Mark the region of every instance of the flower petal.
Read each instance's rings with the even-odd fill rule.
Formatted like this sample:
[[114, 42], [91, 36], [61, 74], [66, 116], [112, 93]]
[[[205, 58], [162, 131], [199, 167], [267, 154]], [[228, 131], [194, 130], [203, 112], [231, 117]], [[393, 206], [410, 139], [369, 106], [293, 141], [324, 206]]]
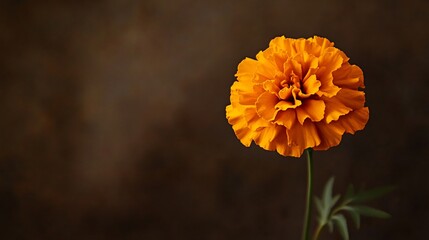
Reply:
[[292, 88], [290, 88], [284, 87], [284, 88], [280, 90], [278, 94], [281, 99], [288, 100], [292, 95]]
[[305, 93], [306, 94], [310, 94], [310, 95], [314, 94], [318, 92], [321, 85], [321, 83], [318, 79], [317, 81], [316, 75], [311, 75], [309, 78], [304, 81], [303, 85], [303, 89]]
[[351, 65], [348, 63], [344, 63], [342, 67], [339, 69], [333, 72], [333, 76], [334, 78], [333, 83], [338, 86], [342, 88], [348, 88], [353, 89], [364, 88], [364, 78], [362, 70], [357, 66], [355, 65]]
[[276, 151], [280, 154], [284, 156], [288, 156], [299, 157], [301, 156], [304, 150], [304, 149], [299, 146], [290, 146], [286, 144], [284, 144], [288, 142], [288, 140], [285, 129], [282, 130], [284, 131], [277, 135], [276, 139], [274, 140], [276, 144]]
[[271, 124], [267, 127], [262, 129], [257, 136], [254, 137], [254, 142], [264, 149], [272, 151], [276, 149], [276, 143], [273, 141], [276, 137], [284, 128], [280, 126], [278, 126], [274, 124]]
[[231, 94], [233, 91], [237, 95], [238, 101], [240, 104], [245, 105], [254, 105], [259, 95], [264, 92], [264, 89], [258, 84], [253, 85], [251, 84], [238, 81], [235, 81], [231, 87]]
[[275, 80], [268, 80], [263, 83], [263, 87], [265, 90], [266, 91], [276, 95], [277, 97], [279, 90], [280, 92], [280, 89], [278, 85], [276, 84]]
[[237, 72], [235, 75], [238, 79], [239, 81], [246, 82], [246, 83], [251, 82], [254, 78], [256, 74], [257, 64], [258, 66], [258, 61], [250, 58], [246, 58], [239, 63]]
[[345, 131], [345, 132], [353, 134], [357, 131], [362, 130], [365, 126], [368, 121], [369, 117], [369, 109], [366, 107], [357, 110], [355, 110], [344, 116], [340, 117], [337, 121], [331, 123], [337, 126], [341, 126]]
[[275, 121], [277, 124], [285, 126], [288, 129], [290, 129], [297, 119], [296, 116], [296, 111], [293, 109], [288, 109], [285, 111], [279, 111], [276, 116]]
[[285, 156], [300, 157], [305, 149], [302, 148], [298, 146], [290, 146], [283, 144], [277, 144], [276, 147], [277, 152], [282, 155]]
[[343, 56], [339, 50], [335, 48], [331, 47], [329, 48], [328, 48], [324, 54], [319, 57], [319, 67], [325, 67], [323, 72], [321, 73], [329, 74], [338, 69], [341, 67], [344, 61]]
[[269, 126], [270, 123], [266, 120], [260, 117], [259, 116], [256, 111], [256, 108], [254, 107], [248, 107], [241, 113], [246, 120], [247, 122], [247, 127], [253, 131], [257, 131], [268, 126]]
[[[293, 59], [301, 64], [301, 69], [302, 75], [301, 79], [305, 81], [308, 77], [317, 72], [318, 64], [318, 58], [313, 55], [314, 54], [309, 54], [312, 52], [305, 52], [305, 51], [296, 55]], [[304, 44], [306, 49], [311, 48], [312, 44], [310, 41], [305, 41], [306, 43]]]
[[333, 47], [334, 45], [334, 43], [330, 42], [328, 39], [316, 36], [313, 38], [313, 42], [314, 42], [320, 47], [319, 51], [316, 51], [312, 53], [316, 56], [319, 56], [325, 52], [327, 48]]
[[335, 95], [340, 89], [340, 88], [334, 85], [332, 72], [340, 68], [344, 60], [338, 50], [332, 50], [327, 52], [319, 58], [319, 69], [317, 72], [317, 76], [321, 84], [320, 89], [319, 96], [324, 96], [331, 97]]
[[325, 119], [326, 123], [330, 123], [332, 121], [338, 120], [340, 116], [342, 116], [350, 112], [352, 109], [348, 107], [336, 98], [334, 97], [332, 98], [323, 98], [326, 107], [325, 110]]
[[260, 83], [266, 80], [273, 79], [275, 78], [276, 74], [279, 70], [275, 64], [271, 62], [265, 57], [263, 52], [261, 50], [256, 56], [258, 63], [256, 70], [256, 71], [260, 78], [255, 80], [255, 79], [253, 80]]
[[316, 150], [326, 150], [330, 148], [330, 147], [337, 146], [341, 141], [344, 130], [343, 128], [336, 125], [330, 124], [328, 124], [322, 121], [315, 123], [319, 135], [321, 140], [320, 144], [314, 147], [313, 149]]
[[364, 107], [365, 99], [365, 94], [363, 91], [353, 90], [345, 88], [343, 88], [337, 93], [336, 98], [340, 101], [346, 106], [353, 109], [359, 109], [363, 107]]
[[247, 121], [243, 118], [241, 109], [235, 108], [231, 105], [226, 106], [226, 116], [234, 131], [237, 137], [242, 143], [244, 145], [248, 147], [250, 146], [252, 140], [253, 132], [247, 126]]
[[259, 96], [255, 104], [257, 113], [263, 118], [269, 121], [273, 120], [275, 117], [278, 110], [275, 109], [275, 105], [279, 102], [278, 98], [274, 95], [268, 92], [265, 92]]
[[325, 108], [325, 104], [323, 100], [306, 99], [300, 107], [296, 109], [297, 114], [297, 118], [301, 125], [304, 124], [305, 119], [310, 118], [313, 122], [317, 122], [322, 120], [324, 118]]
[[284, 51], [288, 57], [293, 57], [295, 54], [296, 56], [296, 51], [294, 47], [292, 46], [296, 40], [297, 39], [286, 38], [283, 36], [279, 37], [277, 37], [272, 40], [271, 41], [269, 45], [270, 47], [278, 51]]
[[287, 61], [289, 62], [289, 63], [292, 67], [293, 73], [294, 73], [299, 77], [297, 78], [302, 79], [303, 75], [302, 72], [302, 68], [301, 64], [297, 61], [293, 59], [291, 59]]
[[286, 130], [288, 138], [288, 145], [291, 146], [298, 146], [304, 150], [304, 149], [313, 147], [319, 145], [321, 141], [315, 125], [314, 123], [308, 120], [306, 121], [305, 121], [303, 125], [299, 124], [295, 124], [292, 128]]
[[302, 105], [302, 101], [298, 99], [299, 94], [301, 93], [301, 89], [294, 87], [292, 87], [292, 94], [294, 102], [294, 105], [297, 107], [301, 105]]
[[280, 101], [275, 105], [275, 109], [279, 110], [283, 110], [283, 111], [288, 109], [291, 108], [296, 108], [296, 106], [292, 103], [288, 101]]

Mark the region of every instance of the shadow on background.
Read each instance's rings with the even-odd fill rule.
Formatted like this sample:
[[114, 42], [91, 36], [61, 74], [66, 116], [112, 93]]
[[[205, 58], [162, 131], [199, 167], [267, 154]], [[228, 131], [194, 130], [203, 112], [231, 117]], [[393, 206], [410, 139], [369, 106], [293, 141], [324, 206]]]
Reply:
[[316, 192], [320, 193], [323, 183], [332, 175], [336, 176], [336, 192], [343, 191], [349, 182], [368, 187], [392, 184], [398, 186], [397, 191], [372, 204], [391, 213], [394, 217], [388, 221], [364, 219], [361, 231], [351, 230], [351, 239], [423, 239], [429, 225], [427, 174], [429, 163], [427, 156], [429, 111], [427, 98], [429, 41], [427, 1], [338, 1], [334, 0], [309, 2], [289, 1], [132, 1], [60, 1], [42, 2], [9, 0], [0, 3], [0, 94], [2, 114], [0, 121], [1, 141], [0, 158], [0, 239], [299, 239], [304, 208], [305, 182], [305, 163], [304, 159], [285, 158], [256, 147], [246, 148], [240, 144], [226, 120], [224, 109], [229, 102], [229, 91], [237, 65], [245, 57], [254, 57], [258, 51], [266, 48], [270, 39], [276, 36], [299, 37], [323, 36], [330, 39], [351, 58], [351, 62], [361, 66], [365, 73], [367, 104], [370, 108], [370, 120], [365, 130], [353, 136], [345, 136], [340, 146], [325, 152], [315, 152]]

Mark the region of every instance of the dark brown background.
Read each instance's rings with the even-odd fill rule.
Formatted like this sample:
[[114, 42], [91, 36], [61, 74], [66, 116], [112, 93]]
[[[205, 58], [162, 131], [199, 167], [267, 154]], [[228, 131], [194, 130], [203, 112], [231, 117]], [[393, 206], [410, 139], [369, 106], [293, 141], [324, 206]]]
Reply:
[[0, 3], [0, 91], [1, 107], [0, 130], [0, 239], [286, 239], [299, 239], [304, 208], [306, 166], [304, 159], [284, 158], [256, 147], [246, 148], [239, 143], [224, 116], [224, 109], [229, 100], [229, 89], [238, 63], [246, 56], [252, 57], [275, 36], [310, 37], [316, 34], [330, 39], [365, 71], [367, 102], [371, 112], [370, 120], [365, 130], [353, 136], [345, 136], [340, 147], [315, 154], [315, 187], [318, 194], [329, 176], [336, 175], [335, 192], [344, 191], [348, 183], [369, 187], [392, 184], [397, 186], [397, 191], [371, 204], [392, 213], [391, 220], [364, 219], [361, 231], [351, 230], [352, 239], [425, 239], [429, 225], [428, 188], [429, 160], [427, 156], [429, 112], [428, 102], [429, 4], [425, 0], [391, 1], [360, 0], [356, 1], [235, 1], [231, 0], [201, 1], [182, 0], [178, 1], [54, 1], [50, 2], [7, 0]]

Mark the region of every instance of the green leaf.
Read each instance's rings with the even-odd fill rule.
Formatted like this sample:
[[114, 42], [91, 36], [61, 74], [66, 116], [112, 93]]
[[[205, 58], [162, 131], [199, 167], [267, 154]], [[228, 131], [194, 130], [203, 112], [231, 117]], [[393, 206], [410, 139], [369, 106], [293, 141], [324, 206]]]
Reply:
[[318, 199], [317, 195], [315, 198], [314, 196], [315, 207], [316, 205], [316, 209], [320, 215], [321, 213], [322, 215], [323, 209], [323, 205], [320, 199], [319, 197]]
[[343, 209], [349, 213], [350, 215], [350, 216], [354, 222], [357, 229], [361, 228], [360, 227], [360, 215], [354, 208], [349, 206], [346, 206], [341, 209]]
[[328, 230], [329, 228], [330, 233], [332, 233], [334, 229], [333, 223], [334, 222], [330, 221], [326, 224], [328, 225]]
[[359, 213], [355, 212], [349, 212], [349, 213], [351, 217], [354, 222], [357, 229], [360, 229], [360, 217]]
[[338, 214], [332, 217], [332, 218], [335, 222], [341, 236], [343, 240], [349, 240], [348, 228], [347, 225], [346, 219], [342, 214]]
[[355, 211], [359, 214], [365, 216], [379, 218], [387, 218], [391, 217], [391, 215], [381, 210], [376, 209], [371, 207], [365, 206], [352, 206]]
[[384, 187], [381, 187], [366, 191], [358, 193], [354, 196], [351, 198], [352, 202], [357, 203], [364, 202], [373, 199], [377, 198], [393, 190], [395, 188], [392, 186], [388, 186]]
[[334, 181], [334, 177], [331, 177], [326, 184], [324, 188], [323, 195], [322, 193], [323, 202], [325, 205], [326, 206], [333, 206], [331, 205], [332, 193]]
[[337, 203], [340, 198], [340, 195], [336, 195], [335, 197], [332, 197], [332, 191], [333, 187], [334, 179], [335, 178], [331, 177], [326, 184], [323, 191], [321, 199], [317, 197], [314, 198], [315, 204], [320, 216], [319, 217], [319, 221], [322, 225], [327, 223], [329, 221], [329, 217], [333, 206]]
[[359, 203], [379, 197], [393, 190], [393, 187], [382, 187], [366, 191], [356, 192], [353, 185], [349, 185], [344, 196], [340, 201], [340, 195], [333, 196], [334, 177], [331, 177], [327, 182], [324, 187], [321, 198], [317, 197], [314, 197], [315, 204], [318, 214], [319, 227], [323, 228], [326, 224], [330, 232], [333, 232], [334, 226], [337, 228], [340, 235], [343, 240], [349, 240], [349, 236], [347, 220], [343, 214], [344, 211], [348, 213], [356, 226], [357, 230], [360, 228], [361, 216], [364, 216], [380, 218], [387, 218], [391, 216], [387, 213], [377, 209], [361, 205], [354, 205], [353, 203]]
[[341, 195], [337, 194], [339, 195], [337, 195], [332, 198], [331, 199], [330, 206], [332, 209], [333, 205], [334, 207], [335, 205], [338, 201], [340, 199]]

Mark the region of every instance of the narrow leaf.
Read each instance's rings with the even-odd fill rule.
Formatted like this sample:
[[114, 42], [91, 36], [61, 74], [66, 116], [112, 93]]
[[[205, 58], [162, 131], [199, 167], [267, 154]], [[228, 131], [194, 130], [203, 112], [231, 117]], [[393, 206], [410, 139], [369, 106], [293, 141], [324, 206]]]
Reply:
[[324, 188], [323, 195], [322, 194], [323, 200], [323, 204], [324, 202], [325, 206], [332, 206], [331, 204], [332, 196], [332, 192], [334, 181], [334, 177], [331, 177], [326, 184]]
[[344, 206], [340, 209], [347, 211], [350, 215], [350, 216], [354, 222], [356, 226], [357, 229], [361, 228], [360, 227], [360, 215], [356, 209], [352, 206]]
[[337, 203], [341, 196], [342, 195], [337, 194], [339, 195], [334, 196], [331, 200], [331, 205], [330, 206], [331, 208]]
[[[334, 199], [332, 197], [332, 191], [334, 179], [332, 176], [325, 185], [322, 195], [322, 198], [318, 200], [314, 200], [316, 201], [316, 206], [319, 210], [319, 205], [320, 207], [320, 219], [322, 219], [325, 224], [328, 220], [333, 204], [332, 205]], [[335, 200], [338, 201], [338, 200], [339, 199]]]
[[364, 216], [379, 218], [389, 218], [390, 216], [391, 215], [381, 210], [376, 209], [371, 207], [363, 206], [353, 206], [356, 212]]
[[358, 203], [363, 202], [380, 197], [393, 190], [395, 188], [392, 186], [387, 186], [385, 187], [381, 187], [366, 191], [358, 193], [353, 197], [351, 199], [353, 202]]
[[332, 218], [335, 222], [341, 236], [343, 240], [349, 240], [349, 237], [347, 224], [346, 219], [342, 214], [339, 214], [332, 217]]
[[334, 229], [333, 223], [334, 222], [330, 221], [326, 224], [328, 225], [328, 230], [329, 228], [330, 233], [332, 233]]
[[314, 197], [314, 200], [316, 208], [320, 215], [323, 211], [323, 206], [321, 201], [320, 198], [316, 197]]

